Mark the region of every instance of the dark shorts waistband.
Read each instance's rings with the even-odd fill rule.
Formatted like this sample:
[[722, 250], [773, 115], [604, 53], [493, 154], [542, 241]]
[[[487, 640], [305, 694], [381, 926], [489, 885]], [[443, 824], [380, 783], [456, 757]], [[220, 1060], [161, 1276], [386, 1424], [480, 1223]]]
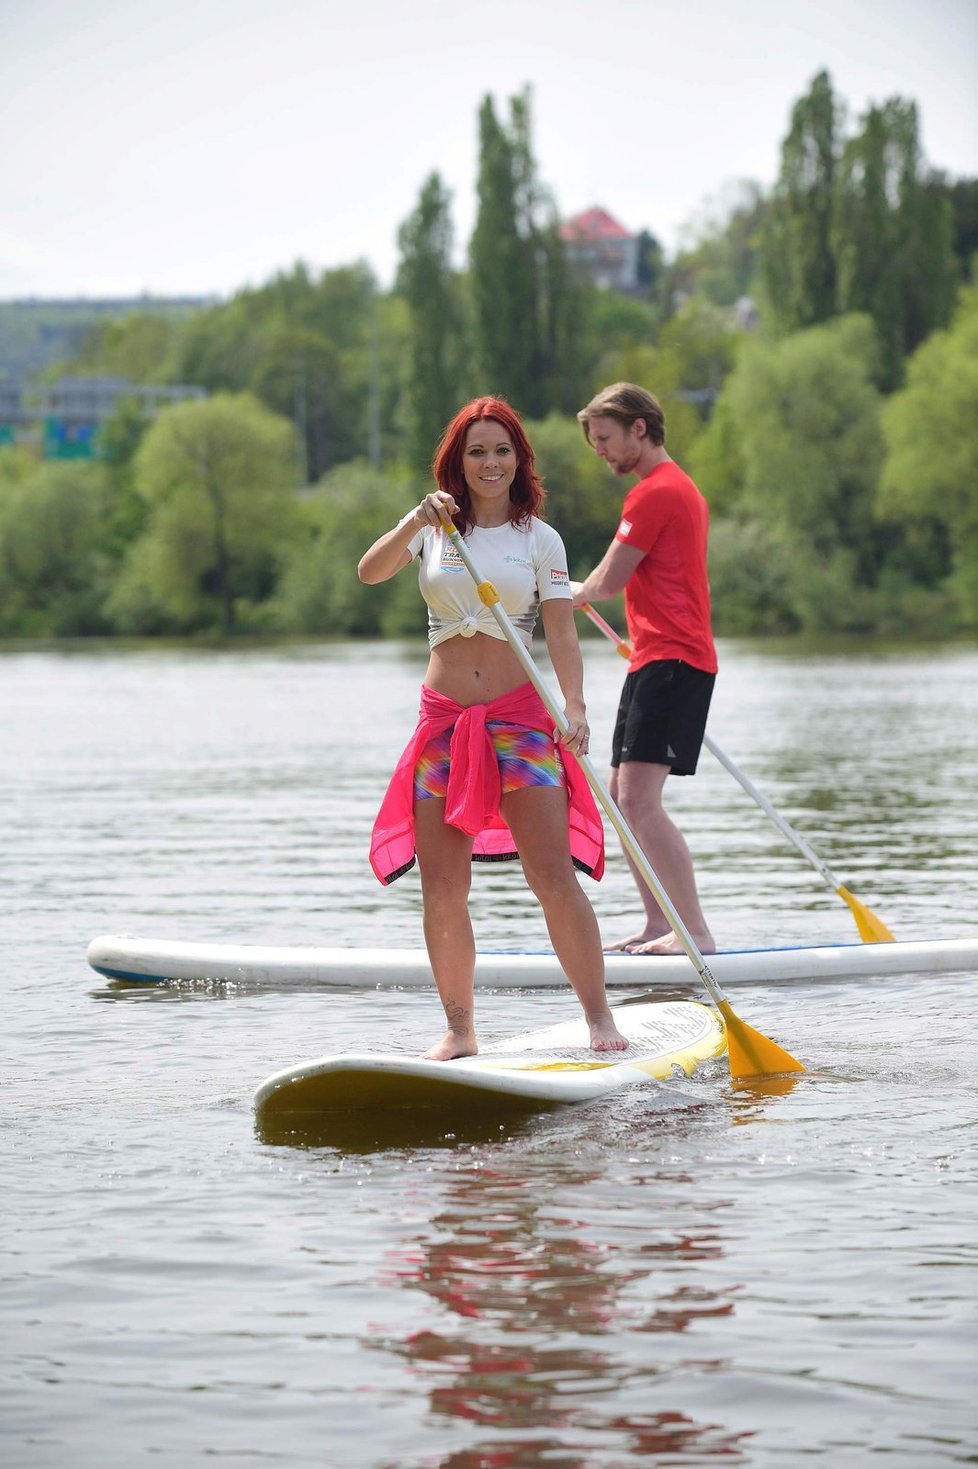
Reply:
[[667, 765], [675, 775], [693, 775], [696, 769], [716, 677], [679, 659], [654, 661], [626, 676], [613, 735], [611, 764], [615, 768], [634, 761]]

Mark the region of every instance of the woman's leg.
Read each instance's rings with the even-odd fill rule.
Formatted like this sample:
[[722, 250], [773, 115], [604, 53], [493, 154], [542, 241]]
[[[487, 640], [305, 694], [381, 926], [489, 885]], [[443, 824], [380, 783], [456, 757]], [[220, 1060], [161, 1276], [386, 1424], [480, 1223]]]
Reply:
[[543, 908], [548, 931], [559, 960], [581, 1004], [590, 1027], [593, 1050], [624, 1050], [629, 1042], [619, 1033], [607, 1003], [602, 948], [598, 926], [591, 904], [579, 884], [570, 855], [566, 789], [554, 786], [531, 786], [504, 794], [500, 809], [516, 841], [527, 882]]
[[472, 838], [444, 822], [445, 799], [431, 798], [415, 800], [415, 839], [422, 884], [424, 937], [431, 965], [449, 1028], [442, 1040], [423, 1054], [429, 1059], [448, 1060], [477, 1053], [474, 1018], [474, 984], [475, 946], [468, 909], [468, 898], [471, 876]]

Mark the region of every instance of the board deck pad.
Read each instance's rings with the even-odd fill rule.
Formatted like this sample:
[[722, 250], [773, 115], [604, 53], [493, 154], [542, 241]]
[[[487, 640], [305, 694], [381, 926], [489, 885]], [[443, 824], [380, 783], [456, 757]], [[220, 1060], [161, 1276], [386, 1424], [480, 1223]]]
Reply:
[[614, 1011], [616, 1022], [631, 1044], [624, 1052], [597, 1052], [590, 1050], [588, 1027], [583, 1017], [486, 1045], [477, 1056], [449, 1062], [430, 1061], [400, 1053], [348, 1053], [324, 1057], [273, 1074], [255, 1092], [256, 1126], [265, 1141], [289, 1141], [291, 1132], [307, 1142], [313, 1134], [321, 1141], [348, 1134], [363, 1122], [375, 1133], [379, 1122], [388, 1131], [405, 1121], [457, 1126], [464, 1118], [498, 1119], [595, 1099], [621, 1087], [666, 1082], [675, 1076], [690, 1076], [700, 1064], [722, 1055], [727, 1047], [723, 1022], [714, 1010], [693, 1001], [667, 1001], [620, 1006]]
[[[387, 947], [351, 948], [192, 941], [119, 934], [94, 937], [87, 949], [88, 964], [105, 978], [122, 983], [185, 982], [271, 988], [318, 987], [342, 989], [427, 988], [435, 985], [425, 950]], [[978, 967], [978, 938], [785, 947], [724, 951], [706, 957], [710, 970], [723, 989], [743, 984], [805, 982], [916, 973], [974, 972]], [[482, 952], [477, 955], [475, 981], [478, 989], [567, 988], [569, 984], [553, 952]], [[606, 985], [673, 992], [687, 985], [700, 994], [698, 975], [687, 957], [614, 954], [606, 956]]]

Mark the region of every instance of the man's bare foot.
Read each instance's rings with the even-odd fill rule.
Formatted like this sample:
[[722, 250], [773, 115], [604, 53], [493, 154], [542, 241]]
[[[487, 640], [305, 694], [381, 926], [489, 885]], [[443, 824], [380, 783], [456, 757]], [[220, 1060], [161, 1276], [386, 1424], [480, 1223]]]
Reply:
[[[647, 956], [663, 956], [682, 955], [686, 952], [678, 937], [674, 933], [652, 941], [636, 944], [627, 951], [632, 954]], [[708, 935], [699, 940], [696, 935], [691, 935], [696, 946], [702, 954], [712, 954], [716, 952], [716, 947], [712, 937]]]
[[672, 930], [666, 929], [659, 932], [648, 930], [617, 942], [604, 946], [602, 952], [608, 954], [633, 952], [633, 946], [656, 941], [669, 935]]
[[590, 1049], [600, 1052], [609, 1051], [622, 1051], [629, 1047], [629, 1040], [619, 1032], [610, 1011], [607, 1016], [589, 1022], [590, 1032]]
[[441, 1041], [422, 1054], [422, 1059], [442, 1061], [456, 1059], [474, 1055], [478, 1053], [478, 1045], [474, 1033], [459, 1033], [449, 1030]]

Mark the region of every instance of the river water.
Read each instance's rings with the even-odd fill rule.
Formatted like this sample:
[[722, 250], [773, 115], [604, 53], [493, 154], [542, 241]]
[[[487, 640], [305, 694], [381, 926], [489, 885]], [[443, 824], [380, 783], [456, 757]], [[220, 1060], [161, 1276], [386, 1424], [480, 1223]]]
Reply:
[[[0, 1458], [5, 1466], [191, 1466], [209, 1462], [371, 1469], [628, 1469], [633, 1465], [936, 1466], [977, 1462], [975, 988], [973, 974], [736, 989], [735, 1012], [804, 1061], [810, 1071], [780, 1096], [708, 1074], [682, 1106], [663, 1107], [652, 1089], [423, 1146], [348, 1149], [267, 1145], [254, 1132], [251, 1095], [259, 1080], [290, 1062], [337, 1050], [423, 1048], [440, 1030], [434, 992], [109, 985], [85, 965], [92, 935], [119, 930], [186, 938], [355, 945], [420, 943], [417, 876], [381, 890], [365, 862], [369, 829], [383, 786], [414, 719], [424, 653], [418, 645], [343, 644], [246, 651], [8, 650], [0, 656], [0, 874], [4, 1010]], [[900, 939], [969, 936], [978, 931], [978, 650], [810, 649], [742, 642], [724, 644], [710, 732]], [[669, 803], [694, 849], [705, 910], [724, 947], [854, 940], [851, 914], [705, 751], [697, 779], [670, 782]], [[472, 911], [484, 947], [544, 947], [544, 925], [512, 866], [477, 870]], [[483, 1040], [574, 1014], [568, 995], [509, 991], [479, 995]], [[586, 643], [595, 754], [607, 749], [622, 665], [607, 645]], [[616, 848], [604, 883], [588, 887], [608, 939], [631, 930], [638, 904]]]

